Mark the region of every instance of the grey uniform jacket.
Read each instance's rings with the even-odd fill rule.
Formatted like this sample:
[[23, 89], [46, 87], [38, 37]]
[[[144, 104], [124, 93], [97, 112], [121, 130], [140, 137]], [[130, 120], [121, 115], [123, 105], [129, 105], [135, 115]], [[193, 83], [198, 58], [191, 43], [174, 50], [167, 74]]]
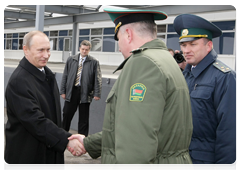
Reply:
[[[97, 60], [93, 57], [89, 55], [88, 55], [83, 65], [81, 76], [81, 103], [89, 103], [91, 102], [93, 97], [95, 96], [97, 97], [101, 97], [102, 79], [100, 67], [98, 60]], [[69, 102], [70, 102], [72, 93], [72, 88], [73, 88], [76, 77], [78, 67], [79, 63], [79, 58], [80, 54], [76, 54], [78, 55], [70, 56], [67, 60], [63, 74], [60, 91], [60, 94], [66, 94], [66, 96], [65, 100]]]

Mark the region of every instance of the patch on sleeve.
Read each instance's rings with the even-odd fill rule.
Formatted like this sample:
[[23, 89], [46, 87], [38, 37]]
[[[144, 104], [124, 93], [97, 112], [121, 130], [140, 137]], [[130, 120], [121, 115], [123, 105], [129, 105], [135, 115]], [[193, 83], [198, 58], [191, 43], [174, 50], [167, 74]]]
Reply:
[[129, 100], [132, 101], [138, 102], [142, 102], [144, 99], [146, 92], [147, 89], [146, 86], [141, 83], [137, 83], [133, 85], [132, 85], [130, 89], [130, 96]]

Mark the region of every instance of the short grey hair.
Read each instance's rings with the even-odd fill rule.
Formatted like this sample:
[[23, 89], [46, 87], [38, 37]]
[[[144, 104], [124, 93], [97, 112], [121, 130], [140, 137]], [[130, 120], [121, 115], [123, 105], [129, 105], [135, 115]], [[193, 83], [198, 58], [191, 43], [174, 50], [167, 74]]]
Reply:
[[[156, 39], [157, 37], [157, 26], [155, 22], [153, 21], [139, 21], [141, 22], [129, 23], [131, 24], [126, 24], [126, 28], [128, 26], [129, 26], [135, 30], [138, 36], [145, 37], [151, 37], [152, 39]], [[125, 29], [122, 29], [122, 31], [125, 31]], [[124, 27], [125, 25], [123, 26], [121, 27]]]
[[34, 31], [32, 31], [28, 33], [24, 36], [23, 43], [23, 47], [24, 45], [29, 48], [30, 48], [32, 44], [32, 39], [34, 36], [39, 34], [40, 35], [46, 36], [46, 37], [48, 36], [44, 33], [40, 31], [36, 30]]

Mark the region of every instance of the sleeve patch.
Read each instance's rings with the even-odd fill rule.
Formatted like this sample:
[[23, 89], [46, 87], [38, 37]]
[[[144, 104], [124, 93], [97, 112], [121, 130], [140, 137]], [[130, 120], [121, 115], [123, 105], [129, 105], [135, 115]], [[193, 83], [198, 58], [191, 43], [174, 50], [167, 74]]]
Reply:
[[141, 83], [135, 83], [135, 84], [131, 86], [130, 91], [130, 95], [129, 99], [130, 101], [141, 102], [143, 101], [146, 93], [147, 88], [146, 87], [146, 86]]

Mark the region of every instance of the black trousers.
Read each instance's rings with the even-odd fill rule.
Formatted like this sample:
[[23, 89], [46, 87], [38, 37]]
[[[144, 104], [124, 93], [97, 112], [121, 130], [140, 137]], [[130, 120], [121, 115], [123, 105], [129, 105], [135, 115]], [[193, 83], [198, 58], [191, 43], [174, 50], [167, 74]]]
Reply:
[[67, 131], [69, 131], [72, 119], [78, 107], [79, 111], [79, 115], [78, 128], [78, 133], [83, 135], [88, 136], [89, 128], [89, 109], [90, 103], [81, 103], [80, 105], [81, 93], [81, 87], [76, 87], [74, 86], [72, 90], [72, 95], [71, 100], [70, 102], [66, 101], [65, 102], [63, 109], [63, 124], [62, 122], [63, 128]]

